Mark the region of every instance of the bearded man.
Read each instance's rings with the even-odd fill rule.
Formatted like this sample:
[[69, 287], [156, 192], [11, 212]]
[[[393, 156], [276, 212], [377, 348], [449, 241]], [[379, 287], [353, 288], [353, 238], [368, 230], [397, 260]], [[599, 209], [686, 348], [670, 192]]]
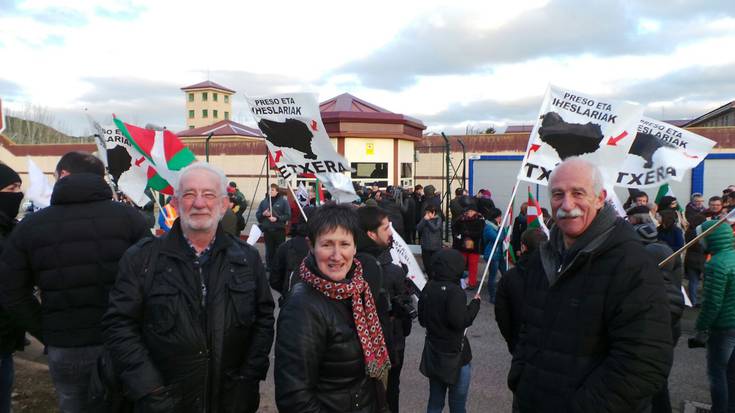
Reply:
[[256, 412], [259, 404], [259, 381], [264, 380], [269, 366], [269, 356], [274, 334], [273, 300], [260, 256], [254, 248], [223, 231], [220, 222], [228, 206], [225, 175], [218, 169], [206, 163], [198, 162], [182, 170], [172, 203], [180, 214], [171, 231], [159, 239], [144, 241], [129, 249], [121, 261], [119, 277], [110, 295], [110, 307], [103, 320], [107, 350], [128, 394], [135, 402], [135, 412]]

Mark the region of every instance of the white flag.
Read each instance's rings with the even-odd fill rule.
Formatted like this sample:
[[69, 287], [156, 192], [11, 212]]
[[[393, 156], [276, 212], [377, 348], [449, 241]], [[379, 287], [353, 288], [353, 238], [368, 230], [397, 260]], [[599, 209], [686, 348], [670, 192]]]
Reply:
[[642, 108], [636, 105], [624, 102], [600, 99], [584, 94], [550, 85], [546, 93], [537, 121], [532, 130], [527, 152], [517, 179], [548, 186], [549, 175], [556, 165], [567, 158], [575, 156], [586, 159], [599, 167], [606, 182], [613, 182], [634, 140], [638, 124], [642, 115]]
[[420, 290], [422, 290], [427, 282], [426, 276], [421, 269], [409, 247], [398, 233], [393, 227], [391, 223], [393, 241], [390, 252], [394, 263], [398, 265], [405, 264], [408, 268], [407, 278]]
[[308, 93], [295, 93], [256, 97], [245, 96], [252, 114], [266, 138], [267, 146], [280, 173], [285, 180], [300, 174], [316, 176], [338, 203], [350, 202], [358, 199], [349, 177], [343, 173], [350, 171], [350, 166], [346, 159], [339, 155], [331, 143], [322, 122], [316, 95]]
[[28, 189], [26, 195], [33, 203], [35, 208], [44, 208], [49, 206], [53, 189], [53, 185], [49, 183], [48, 179], [43, 172], [32, 159], [29, 155], [27, 158], [30, 184]]
[[704, 159], [714, 146], [716, 142], [667, 123], [649, 118], [643, 116], [637, 127], [637, 134], [628, 154], [620, 167], [616, 178], [615, 185], [629, 188], [643, 188], [656, 187], [670, 181], [681, 182], [687, 170], [694, 168]]

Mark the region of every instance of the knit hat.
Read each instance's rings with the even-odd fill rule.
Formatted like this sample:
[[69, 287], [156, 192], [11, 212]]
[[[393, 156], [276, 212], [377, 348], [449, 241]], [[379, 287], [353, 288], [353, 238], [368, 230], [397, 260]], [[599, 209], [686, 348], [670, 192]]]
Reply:
[[658, 234], [657, 229], [655, 225], [651, 223], [643, 223], [645, 224], [640, 224], [633, 226], [638, 234], [646, 244], [656, 242], [658, 238]]
[[0, 190], [12, 184], [17, 183], [23, 183], [18, 173], [8, 166], [6, 164], [0, 163]]

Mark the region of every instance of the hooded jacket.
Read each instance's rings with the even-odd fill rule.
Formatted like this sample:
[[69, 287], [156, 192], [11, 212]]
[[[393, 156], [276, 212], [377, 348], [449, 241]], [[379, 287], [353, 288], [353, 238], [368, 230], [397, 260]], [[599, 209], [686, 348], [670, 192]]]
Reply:
[[[113, 201], [111, 189], [101, 176], [83, 173], [64, 176], [55, 184], [51, 199], [51, 206], [31, 214], [19, 223], [10, 237], [0, 260], [2, 266], [0, 287], [3, 304], [26, 330], [47, 345], [58, 347], [75, 347], [99, 345], [103, 342], [100, 322], [108, 304], [108, 294], [117, 277], [118, 262], [126, 250], [140, 239], [151, 235], [143, 217], [137, 210], [122, 203]], [[39, 286], [41, 294], [40, 303], [33, 294], [33, 285]]]
[[521, 412], [622, 412], [644, 412], [650, 405], [651, 396], [657, 393], [665, 381], [672, 363], [672, 341], [669, 312], [663, 279], [655, 264], [647, 255], [631, 225], [617, 217], [613, 207], [604, 205], [584, 233], [568, 249], [564, 246], [563, 235], [557, 226], [552, 228], [550, 239], [529, 257], [523, 313], [523, 326], [509, 375], [509, 385], [516, 395]]
[[[17, 350], [21, 350], [24, 348], [25, 336], [25, 330], [16, 324], [14, 319], [4, 308], [0, 308], [0, 353], [11, 353]], [[7, 238], [10, 234], [16, 223], [15, 219], [7, 216], [4, 212], [0, 211], [0, 255], [4, 249]]]
[[[712, 254], [712, 258], [705, 265], [705, 278], [702, 307], [695, 326], [698, 331], [735, 329], [735, 250], [733, 246], [733, 233], [730, 225], [724, 224], [718, 227], [711, 233], [704, 237], [704, 250]], [[717, 221], [707, 221], [701, 225], [702, 232], [715, 225]]]
[[465, 262], [464, 258], [457, 250], [447, 249], [442, 249], [433, 256], [432, 261], [433, 275], [422, 291], [418, 304], [418, 317], [420, 324], [426, 328], [426, 337], [437, 350], [448, 353], [457, 352], [462, 348], [462, 365], [469, 363], [473, 357], [468, 339], [464, 335], [464, 330], [472, 324], [479, 311], [480, 303], [479, 299], [474, 299], [467, 303], [465, 293], [460, 284], [460, 279], [464, 270]]
[[120, 263], [120, 275], [110, 295], [110, 307], [104, 318], [105, 344], [110, 353], [115, 368], [133, 400], [145, 399], [155, 389], [163, 388], [165, 401], [176, 412], [255, 412], [258, 404], [258, 381], [264, 380], [269, 367], [269, 356], [274, 334], [274, 304], [259, 254], [255, 248], [225, 233], [220, 226], [205, 262], [200, 262], [184, 237], [180, 222], [177, 218], [171, 231], [159, 239], [142, 241], [127, 251]]

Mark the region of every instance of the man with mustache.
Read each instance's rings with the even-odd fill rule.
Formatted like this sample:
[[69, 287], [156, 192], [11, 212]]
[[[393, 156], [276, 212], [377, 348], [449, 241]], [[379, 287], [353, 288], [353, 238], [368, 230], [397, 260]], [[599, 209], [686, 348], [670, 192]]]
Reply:
[[521, 412], [649, 412], [652, 397], [663, 386], [672, 363], [672, 338], [665, 286], [656, 264], [645, 251], [632, 226], [617, 216], [613, 207], [605, 203], [606, 193], [600, 171], [588, 161], [576, 157], [567, 159], [555, 168], [549, 179], [551, 205], [556, 221], [548, 240], [528, 258], [522, 329], [509, 374], [509, 386], [514, 391]]

